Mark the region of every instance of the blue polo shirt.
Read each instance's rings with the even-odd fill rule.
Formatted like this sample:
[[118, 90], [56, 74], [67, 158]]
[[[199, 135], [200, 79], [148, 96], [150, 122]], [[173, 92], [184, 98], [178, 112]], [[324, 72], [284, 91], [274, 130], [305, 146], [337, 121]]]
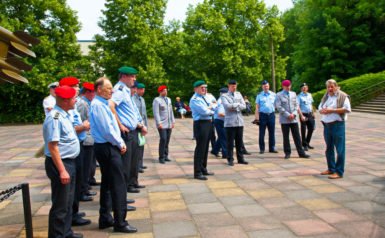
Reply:
[[255, 102], [259, 105], [259, 112], [266, 113], [271, 113], [275, 112], [275, 105], [276, 95], [274, 92], [270, 91], [266, 92], [262, 91], [262, 92], [258, 94]]
[[80, 151], [80, 144], [73, 125], [69, 114], [57, 105], [55, 105], [46, 118], [43, 125], [43, 136], [45, 143], [44, 152], [46, 156], [51, 157], [52, 156], [48, 148], [48, 142], [58, 142], [58, 146], [60, 155], [62, 159], [75, 159], [79, 155]]
[[133, 101], [131, 97], [131, 93], [129, 88], [125, 84], [120, 81], [114, 86], [114, 91], [111, 100], [117, 105], [116, 107], [116, 111], [118, 116], [121, 123], [130, 130], [135, 130], [137, 127], [138, 123], [142, 123], [142, 118], [136, 105]]
[[297, 96], [297, 99], [299, 103], [300, 109], [302, 113], [311, 113], [313, 110], [312, 104], [314, 101], [311, 94], [310, 93], [306, 93], [302, 92]]

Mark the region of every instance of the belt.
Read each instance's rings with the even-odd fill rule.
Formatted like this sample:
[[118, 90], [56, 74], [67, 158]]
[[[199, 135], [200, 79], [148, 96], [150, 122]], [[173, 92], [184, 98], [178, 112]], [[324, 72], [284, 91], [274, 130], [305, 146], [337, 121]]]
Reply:
[[259, 112], [262, 114], [269, 115], [274, 114], [274, 112], [269, 113]]
[[311, 112], [309, 113], [302, 113], [302, 114], [307, 116], [308, 115], [313, 115], [313, 113]]
[[324, 123], [326, 122], [321, 121], [323, 125], [330, 126], [328, 125], [332, 125], [343, 122], [344, 121], [335, 121], [328, 123]]
[[[77, 158], [61, 158], [61, 160], [74, 160]], [[46, 158], [52, 160], [52, 157], [46, 156]]]

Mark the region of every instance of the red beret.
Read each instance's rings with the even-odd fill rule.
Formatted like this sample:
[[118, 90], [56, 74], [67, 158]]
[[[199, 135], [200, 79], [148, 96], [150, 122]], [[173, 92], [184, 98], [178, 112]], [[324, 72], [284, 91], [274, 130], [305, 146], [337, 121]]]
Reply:
[[85, 82], [84, 82], [82, 86], [83, 86], [83, 88], [90, 91], [94, 91], [94, 84], [93, 83]]
[[167, 86], [163, 85], [162, 85], [158, 87], [158, 93], [162, 92], [164, 89], [167, 89]]
[[291, 85], [291, 84], [290, 80], [285, 79], [287, 80], [282, 81], [282, 86], [286, 86], [287, 87]]
[[55, 88], [55, 92], [56, 96], [64, 99], [68, 99], [74, 97], [76, 94], [76, 90], [74, 88], [67, 86], [60, 86]]
[[65, 77], [60, 80], [59, 83], [60, 86], [69, 86], [71, 87], [76, 85], [79, 84], [79, 79], [75, 78], [77, 77], [73, 77], [69, 76], [71, 77]]

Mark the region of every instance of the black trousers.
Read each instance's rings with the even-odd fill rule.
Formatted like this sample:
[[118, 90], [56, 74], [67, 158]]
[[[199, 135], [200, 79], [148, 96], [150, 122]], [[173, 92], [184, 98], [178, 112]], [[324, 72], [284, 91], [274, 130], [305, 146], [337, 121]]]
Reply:
[[235, 161], [234, 160], [233, 152], [234, 148], [234, 141], [235, 139], [235, 144], [238, 162], [240, 162], [244, 161], [244, 157], [242, 152], [243, 140], [243, 127], [226, 127], [227, 141], [227, 146], [228, 156], [227, 158], [229, 162]]
[[72, 208], [74, 196], [76, 175], [76, 165], [74, 159], [63, 159], [62, 161], [70, 177], [70, 183], [65, 185], [61, 184], [59, 172], [50, 157], [46, 157], [45, 163], [45, 167], [46, 173], [51, 182], [51, 197], [52, 205], [49, 213], [49, 217], [48, 238], [64, 238], [72, 235], [71, 222], [72, 224]]
[[289, 138], [290, 131], [291, 129], [293, 139], [299, 156], [304, 155], [305, 153], [303, 148], [301, 144], [301, 140], [299, 132], [298, 123], [290, 123], [288, 124], [281, 124], [281, 126], [283, 137], [284, 151], [285, 155], [290, 155], [291, 153], [291, 148]]
[[194, 134], [196, 138], [196, 145], [194, 153], [194, 176], [203, 175], [201, 174], [207, 172], [207, 163], [209, 146], [210, 136], [212, 132], [212, 124], [211, 120], [197, 120], [199, 121], [194, 121], [193, 126]]
[[[313, 132], [315, 128], [315, 120], [313, 114], [314, 113], [303, 113], [306, 119], [305, 121], [301, 121], [301, 130], [302, 146], [306, 147], [309, 146], [312, 136]], [[306, 135], [306, 131], [307, 129], [307, 133]]]
[[159, 134], [160, 138], [159, 143], [159, 161], [164, 161], [167, 157], [168, 159], [169, 146], [169, 142], [171, 137], [172, 129], [170, 128], [166, 128], [168, 129], [158, 129]]
[[139, 146], [138, 149], [138, 155], [139, 159], [138, 164], [138, 172], [144, 165], [143, 159], [144, 157], [144, 144], [143, 146]]
[[80, 142], [80, 152], [78, 156], [77, 156], [75, 160], [76, 166], [76, 177], [74, 194], [73, 205], [72, 210], [73, 210], [72, 214], [73, 220], [77, 219], [79, 218], [78, 214], [81, 195], [85, 193], [83, 185], [83, 180], [84, 174], [83, 176], [84, 168], [84, 148], [82, 144], [82, 142]]
[[[98, 162], [100, 166], [101, 174], [100, 201], [99, 220], [99, 224], [107, 224], [113, 221], [115, 227], [122, 227], [128, 224], [125, 219], [127, 211], [126, 212], [127, 188], [124, 173], [124, 167], [122, 157], [119, 148], [109, 143], [94, 143], [94, 151]], [[114, 218], [110, 215], [113, 210]]]
[[90, 188], [89, 181], [90, 176], [91, 172], [91, 168], [94, 161], [94, 151], [93, 146], [83, 146], [84, 151], [83, 164], [83, 172], [82, 187], [81, 192], [82, 190], [82, 195], [86, 195], [86, 194]]
[[138, 185], [138, 176], [139, 172], [138, 167], [138, 163], [140, 155], [138, 140], [138, 130], [133, 130], [126, 134], [121, 134], [121, 135], [123, 139], [126, 144], [127, 149], [126, 154], [122, 155], [124, 166], [124, 170], [126, 181], [127, 188], [131, 186]]
[[215, 146], [216, 140], [215, 130], [214, 119], [212, 122], [212, 131], [210, 137], [211, 149], [213, 150]]
[[[95, 175], [96, 171], [96, 158], [94, 153], [91, 154], [93, 154], [93, 158], [91, 159], [90, 172], [89, 177], [89, 181], [90, 185], [92, 183], [96, 183]], [[94, 152], [94, 149], [93, 150]]]

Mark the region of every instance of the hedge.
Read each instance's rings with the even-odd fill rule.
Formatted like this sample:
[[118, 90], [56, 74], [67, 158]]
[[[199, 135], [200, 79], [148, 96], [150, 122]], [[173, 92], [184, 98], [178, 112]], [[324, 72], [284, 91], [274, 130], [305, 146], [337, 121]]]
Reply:
[[[385, 71], [382, 72], [366, 74], [356, 77], [348, 79], [338, 83], [342, 91], [346, 92], [350, 96], [351, 102], [352, 107], [356, 106], [362, 103], [370, 100], [384, 92], [385, 92]], [[326, 93], [326, 89], [324, 89], [312, 94], [314, 100], [314, 104], [317, 108], [324, 94]]]

